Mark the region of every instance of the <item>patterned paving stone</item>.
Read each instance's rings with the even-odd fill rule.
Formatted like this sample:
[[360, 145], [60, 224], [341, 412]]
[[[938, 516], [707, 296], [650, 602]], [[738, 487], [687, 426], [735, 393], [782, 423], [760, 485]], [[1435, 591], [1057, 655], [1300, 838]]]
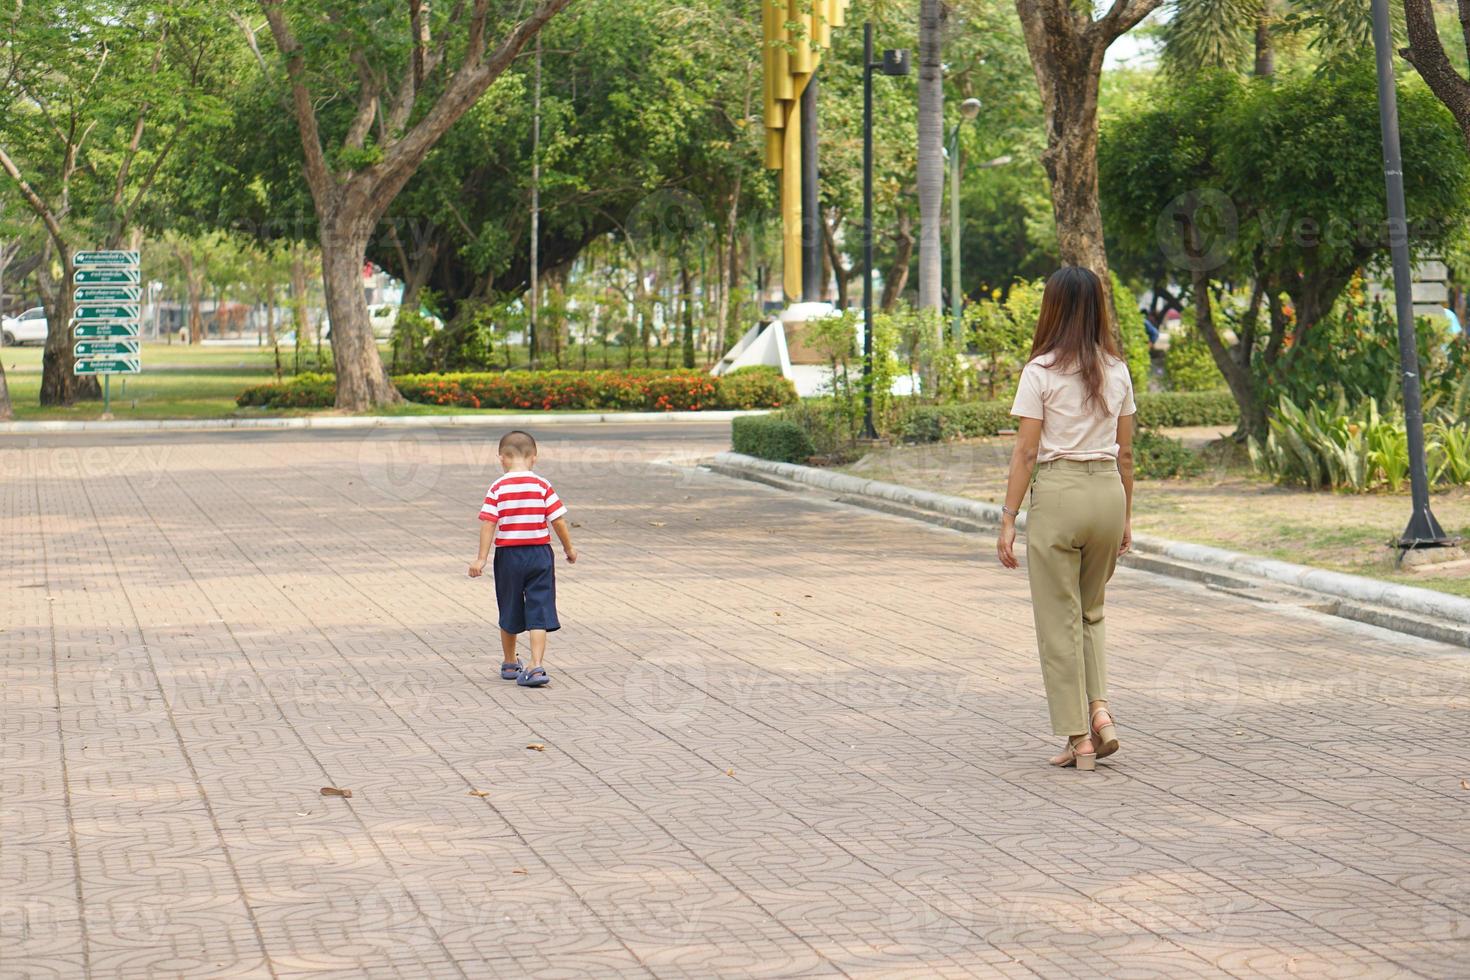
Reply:
[[1444, 748], [1463, 737], [1470, 704], [1470, 657], [1462, 651], [1124, 570], [1109, 601], [1113, 692], [1125, 749], [1090, 776], [1053, 770], [1024, 577], [997, 568], [986, 541], [671, 465], [724, 447], [721, 427], [601, 427], [549, 429], [540, 466], [569, 504], [583, 563], [558, 569], [564, 628], [551, 642], [552, 687], [531, 692], [499, 680], [492, 591], [463, 575], [495, 453], [485, 434], [450, 429], [27, 439], [0, 444], [9, 465], [0, 470], [0, 556], [11, 583], [0, 599], [0, 977], [1052, 977], [1457, 977], [1470, 961], [1469, 770]]

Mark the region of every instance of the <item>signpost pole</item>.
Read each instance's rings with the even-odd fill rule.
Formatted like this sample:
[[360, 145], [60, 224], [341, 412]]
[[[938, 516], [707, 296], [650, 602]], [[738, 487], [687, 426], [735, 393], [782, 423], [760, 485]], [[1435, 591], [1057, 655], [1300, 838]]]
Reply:
[[104, 397], [103, 418], [110, 418], [110, 373], [103, 376]]

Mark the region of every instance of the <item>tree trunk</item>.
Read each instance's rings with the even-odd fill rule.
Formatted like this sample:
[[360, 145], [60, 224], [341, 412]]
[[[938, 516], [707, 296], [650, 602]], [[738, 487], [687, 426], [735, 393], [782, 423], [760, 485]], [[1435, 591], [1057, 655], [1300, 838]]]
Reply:
[[[1098, 196], [1097, 158], [1099, 81], [1106, 49], [1117, 37], [1128, 31], [1159, 5], [1160, 0], [1115, 0], [1102, 16], [1095, 19], [1059, 0], [1014, 0], [1043, 105], [1047, 144], [1041, 159], [1050, 181], [1060, 262], [1092, 269], [1108, 288], [1110, 282]], [[1110, 316], [1116, 328], [1118, 321], [1112, 290], [1105, 287]]]
[[13, 408], [4, 369], [3, 363], [0, 363], [0, 421], [11, 421], [14, 416]]
[[203, 289], [202, 276], [196, 276], [196, 268], [191, 258], [185, 261], [185, 273], [189, 308], [188, 331], [190, 345], [198, 345], [202, 342], [203, 332], [201, 305]]
[[1244, 364], [1230, 349], [1226, 348], [1214, 322], [1209, 290], [1210, 282], [1206, 273], [1197, 269], [1192, 271], [1192, 299], [1195, 312], [1196, 328], [1205, 341], [1218, 368], [1222, 374], [1240, 411], [1240, 422], [1235, 434], [1237, 440], [1248, 436], [1263, 437], [1266, 425], [1266, 407], [1260, 403], [1254, 376], [1249, 363], [1250, 351], [1244, 351]]
[[943, 193], [943, 101], [942, 31], [945, 11], [941, 0], [920, 0], [919, 19], [919, 55], [917, 176], [920, 218], [919, 265], [919, 307], [923, 310], [940, 310], [942, 302], [942, 270], [941, 237]]
[[693, 279], [687, 262], [681, 264], [681, 286], [683, 297], [683, 316], [684, 324], [683, 347], [683, 366], [688, 369], [695, 367], [695, 349], [693, 303]]
[[912, 232], [912, 220], [907, 210], [900, 205], [898, 212], [898, 225], [893, 237], [895, 244], [895, 255], [884, 283], [884, 288], [880, 303], [880, 309], [884, 312], [892, 312], [906, 287], [915, 242]]
[[330, 221], [321, 230], [322, 273], [327, 308], [331, 317], [331, 338], [336, 384], [336, 409], [360, 413], [378, 405], [394, 405], [402, 402], [384, 367], [372, 332], [362, 278], [365, 254], [372, 226], [362, 218], [367, 209], [344, 204], [350, 215]]
[[1255, 25], [1255, 47], [1254, 76], [1259, 77], [1272, 77], [1275, 71], [1274, 46], [1270, 31], [1270, 25], [1272, 17], [1272, 5], [1269, 0], [1263, 0]]
[[73, 371], [75, 361], [71, 336], [71, 323], [74, 311], [72, 285], [74, 273], [71, 251], [68, 247], [61, 251], [63, 277], [59, 283], [51, 277], [49, 256], [37, 268], [37, 279], [48, 326], [43, 357], [43, 368], [39, 402], [43, 406], [70, 406], [82, 398], [101, 393], [94, 378], [78, 378]]
[[836, 305], [839, 310], [846, 310], [848, 306], [848, 282], [852, 275], [852, 269], [842, 263], [841, 251], [836, 241], [836, 231], [843, 221], [843, 215], [838, 211], [835, 221], [829, 223], [823, 215], [823, 228], [826, 250], [826, 259], [831, 268], [836, 284]]

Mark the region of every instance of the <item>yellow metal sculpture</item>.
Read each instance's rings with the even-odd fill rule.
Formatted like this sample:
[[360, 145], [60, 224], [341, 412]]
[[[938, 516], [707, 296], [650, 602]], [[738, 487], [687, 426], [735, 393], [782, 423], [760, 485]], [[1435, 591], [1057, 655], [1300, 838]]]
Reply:
[[763, 0], [763, 52], [765, 151], [765, 166], [780, 172], [780, 196], [783, 238], [783, 287], [789, 301], [799, 298], [802, 280], [801, 97], [818, 66], [821, 51], [828, 47], [832, 28], [843, 26], [849, 0]]

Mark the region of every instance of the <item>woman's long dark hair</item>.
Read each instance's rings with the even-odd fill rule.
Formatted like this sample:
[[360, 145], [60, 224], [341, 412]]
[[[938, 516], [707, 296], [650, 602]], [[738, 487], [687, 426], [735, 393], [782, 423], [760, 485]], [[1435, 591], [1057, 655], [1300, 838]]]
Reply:
[[1080, 374], [1087, 391], [1087, 405], [1104, 406], [1105, 355], [1120, 360], [1122, 356], [1109, 322], [1107, 300], [1100, 278], [1089, 269], [1077, 266], [1062, 266], [1047, 279], [1031, 352], [1032, 359], [1048, 354], [1055, 355], [1051, 367], [1065, 373]]

